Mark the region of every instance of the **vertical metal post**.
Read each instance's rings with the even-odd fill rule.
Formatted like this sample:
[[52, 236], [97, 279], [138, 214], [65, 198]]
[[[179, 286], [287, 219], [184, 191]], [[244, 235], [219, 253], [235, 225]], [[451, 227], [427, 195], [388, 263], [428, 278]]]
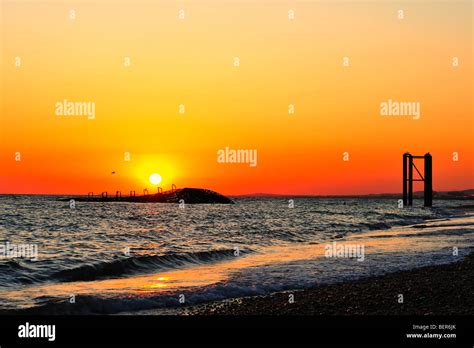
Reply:
[[408, 171], [408, 205], [411, 206], [413, 205], [413, 156], [411, 155], [409, 155]]
[[428, 153], [427, 152], [424, 156], [424, 206], [427, 207], [431, 207], [432, 205], [432, 156]]
[[408, 157], [408, 153], [404, 153], [403, 156], [403, 206], [406, 206], [408, 202], [407, 201], [407, 171]]

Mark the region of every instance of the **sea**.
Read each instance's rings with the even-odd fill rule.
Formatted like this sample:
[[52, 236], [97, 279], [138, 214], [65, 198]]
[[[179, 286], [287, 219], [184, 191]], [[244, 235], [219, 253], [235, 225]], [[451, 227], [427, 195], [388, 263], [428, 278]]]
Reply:
[[53, 314], [116, 314], [155, 309], [164, 309], [290, 290], [303, 289], [329, 283], [346, 282], [365, 277], [430, 265], [444, 264], [461, 260], [474, 247], [474, 218], [468, 211], [453, 208], [463, 203], [458, 201], [434, 201], [434, 208], [424, 208], [421, 200], [416, 200], [413, 207], [400, 208], [397, 199], [285, 197], [234, 197], [235, 204], [184, 204], [105, 202], [77, 202], [73, 205], [62, 196], [22, 195], [0, 195], [0, 314], [34, 313]]

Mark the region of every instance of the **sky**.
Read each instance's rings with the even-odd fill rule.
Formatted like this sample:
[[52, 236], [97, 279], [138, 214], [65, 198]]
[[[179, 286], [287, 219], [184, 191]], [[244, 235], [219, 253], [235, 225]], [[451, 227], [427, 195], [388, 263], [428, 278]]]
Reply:
[[[473, 61], [473, 6], [471, 1], [162, 1], [1, 1], [0, 25], [0, 193], [84, 194], [101, 192], [158, 190], [148, 179], [153, 172], [162, 175], [161, 187], [202, 187], [230, 195], [252, 193], [299, 194], [363, 194], [401, 191], [402, 155], [406, 150], [416, 155], [433, 154], [433, 190], [440, 191], [474, 188]], [[258, 163], [219, 163], [217, 153], [224, 148], [256, 151]], [[387, 101], [418, 103], [421, 115], [383, 116], [379, 105]], [[64, 101], [89, 103], [95, 107], [94, 117], [58, 114], [57, 105]]]

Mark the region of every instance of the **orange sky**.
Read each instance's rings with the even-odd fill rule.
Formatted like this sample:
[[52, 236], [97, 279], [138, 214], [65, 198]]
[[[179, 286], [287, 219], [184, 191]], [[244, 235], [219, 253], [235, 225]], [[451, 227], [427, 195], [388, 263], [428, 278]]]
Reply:
[[[227, 194], [262, 192], [304, 194], [354, 194], [401, 191], [401, 155], [406, 151], [421, 155], [429, 151], [433, 156], [434, 190], [474, 189], [473, 65], [472, 1], [412, 1], [408, 2], [316, 1], [164, 1], [157, 4], [151, 1], [94, 2], [46, 1], [1, 1], [0, 150], [0, 193], [80, 193], [108, 191], [155, 190], [147, 179], [151, 173], [160, 173], [163, 178], [162, 188], [169, 189], [171, 185], [208, 188]], [[420, 102], [421, 119], [404, 116], [380, 116], [380, 103], [389, 99]], [[56, 116], [55, 104], [64, 100], [95, 102], [95, 118]], [[256, 149], [258, 154], [258, 165], [218, 163], [216, 153], [227, 146], [236, 149]], [[341, 66], [345, 55], [350, 59], [350, 67]], [[288, 114], [288, 104], [295, 105], [295, 114]], [[452, 57], [459, 57], [459, 66], [453, 68]], [[404, 9], [404, 19], [397, 19], [398, 9]], [[295, 19], [288, 19], [288, 10], [295, 10]], [[234, 57], [240, 57], [240, 67], [234, 67]], [[124, 57], [130, 57], [131, 65], [124, 67]], [[76, 19], [69, 18], [71, 8], [76, 11]], [[178, 112], [180, 103], [186, 107], [183, 115]], [[343, 152], [349, 152], [349, 161], [343, 161]], [[453, 162], [453, 152], [458, 152], [459, 160]], [[184, 9], [184, 19], [179, 19], [180, 9]], [[16, 57], [21, 57], [21, 66], [16, 66]], [[125, 153], [130, 153], [130, 161], [125, 161]]]

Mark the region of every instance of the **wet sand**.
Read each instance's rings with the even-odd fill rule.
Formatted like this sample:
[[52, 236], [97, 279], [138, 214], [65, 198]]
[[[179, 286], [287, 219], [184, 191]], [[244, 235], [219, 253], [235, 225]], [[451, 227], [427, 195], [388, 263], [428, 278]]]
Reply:
[[[135, 314], [220, 315], [474, 315], [474, 252], [462, 260], [444, 265], [426, 267], [362, 279], [356, 281], [326, 285], [304, 290], [281, 292], [263, 296], [242, 298], [166, 310], [151, 310], [132, 313]], [[403, 303], [399, 303], [399, 294], [403, 294]], [[290, 295], [294, 295], [294, 303], [289, 303]]]

